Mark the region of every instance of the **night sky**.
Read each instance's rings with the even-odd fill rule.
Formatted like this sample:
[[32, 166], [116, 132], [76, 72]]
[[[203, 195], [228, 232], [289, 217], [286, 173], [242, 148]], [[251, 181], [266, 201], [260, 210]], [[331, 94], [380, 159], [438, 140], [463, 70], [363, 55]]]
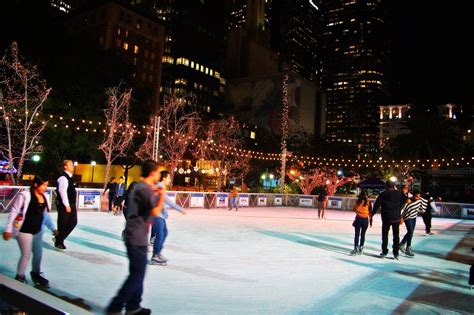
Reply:
[[460, 104], [467, 110], [472, 109], [474, 102], [474, 65], [474, 55], [471, 48], [474, 37], [473, 31], [472, 18], [467, 16], [471, 12], [466, 7], [466, 2], [456, 0], [445, 2], [394, 0], [395, 8], [393, 18], [392, 93], [394, 101], [405, 102], [414, 102], [415, 104], [431, 106], [450, 102]]

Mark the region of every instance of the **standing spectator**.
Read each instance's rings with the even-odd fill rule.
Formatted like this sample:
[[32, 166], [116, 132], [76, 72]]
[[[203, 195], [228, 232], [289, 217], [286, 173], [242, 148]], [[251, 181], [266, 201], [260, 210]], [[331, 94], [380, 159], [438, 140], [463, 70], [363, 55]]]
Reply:
[[431, 232], [432, 222], [432, 212], [437, 210], [436, 209], [436, 204], [435, 204], [433, 196], [430, 195], [430, 192], [426, 192], [425, 196], [424, 197], [428, 202], [427, 208], [425, 212], [422, 215], [423, 221], [425, 225], [425, 229], [426, 235], [427, 236], [435, 234]]
[[398, 260], [399, 248], [399, 226], [401, 223], [401, 209], [407, 198], [402, 192], [396, 190], [395, 185], [392, 181], [386, 181], [386, 187], [387, 189], [378, 196], [374, 204], [372, 212], [372, 216], [376, 214], [377, 210], [381, 207], [382, 225], [382, 251], [379, 256], [383, 258], [387, 256], [388, 252], [388, 235], [390, 228], [392, 228], [393, 238], [393, 251], [394, 259]]
[[58, 214], [58, 234], [54, 239], [56, 249], [60, 251], [66, 250], [66, 246], [64, 245], [64, 241], [72, 231], [77, 224], [76, 192], [73, 176], [73, 172], [74, 168], [72, 160], [65, 160], [63, 163], [63, 172], [57, 180], [57, 197], [56, 202]]
[[125, 188], [124, 179], [122, 175], [119, 179], [118, 183], [116, 183], [116, 189], [114, 203], [114, 214], [120, 214], [122, 210], [125, 192]]
[[[402, 212], [402, 218], [406, 226], [407, 232], [403, 238], [399, 245], [399, 249], [409, 257], [413, 257], [415, 256], [413, 252], [411, 244], [416, 224], [418, 213], [424, 213], [426, 209], [427, 203], [425, 199], [421, 198], [421, 194], [418, 192], [414, 192], [413, 200], [408, 199], [403, 207]], [[404, 247], [406, 243], [406, 248]]]
[[[168, 232], [166, 221], [168, 217], [168, 208], [172, 208], [180, 212], [184, 215], [186, 212], [184, 209], [172, 201], [165, 193], [165, 198], [164, 203], [163, 210], [160, 215], [155, 218], [153, 223], [152, 230], [153, 255], [151, 261], [152, 264], [162, 265], [166, 265], [167, 259], [163, 256], [161, 254]], [[171, 174], [167, 171], [161, 171], [160, 181], [158, 182], [157, 187], [161, 188], [166, 191], [166, 187], [171, 183]]]
[[231, 211], [234, 205], [237, 212], [238, 210], [238, 189], [234, 184], [233, 189], [229, 196], [230, 200], [229, 201], [229, 211]]
[[134, 188], [130, 193], [128, 205], [128, 210], [125, 229], [122, 233], [126, 248], [129, 261], [129, 275], [116, 295], [112, 300], [106, 310], [107, 314], [121, 314], [124, 306], [128, 314], [150, 314], [151, 310], [140, 307], [141, 298], [143, 293], [143, 284], [146, 270], [147, 262], [148, 233], [150, 221], [154, 217], [159, 216], [162, 212], [165, 195], [164, 189], [156, 188], [155, 185], [158, 181], [160, 174], [158, 170], [158, 165], [155, 161], [147, 160], [142, 164], [142, 181], [136, 184]]
[[[370, 226], [372, 226], [372, 220], [371, 216], [372, 206], [366, 195], [362, 192], [359, 196], [353, 208], [356, 213], [356, 216], [353, 225], [355, 230], [354, 245], [354, 249], [349, 254], [353, 256], [357, 254], [361, 255], [363, 251], [365, 240], [365, 235], [369, 225], [369, 219], [370, 221]], [[360, 243], [359, 240], [359, 235], [360, 237]]]
[[21, 282], [26, 283], [25, 271], [30, 259], [31, 254], [33, 255], [31, 277], [34, 284], [49, 288], [49, 281], [42, 276], [41, 268], [43, 225], [45, 225], [56, 234], [58, 234], [49, 215], [50, 207], [49, 201], [45, 193], [48, 186], [48, 181], [44, 180], [38, 176], [35, 176], [29, 191], [23, 191], [17, 195], [12, 206], [3, 235], [4, 240], [8, 241], [11, 237], [12, 233], [16, 236], [21, 252], [21, 257], [17, 269], [17, 273], [15, 279]]
[[115, 177], [111, 177], [110, 181], [107, 184], [105, 189], [103, 193], [105, 194], [107, 190], [109, 190], [108, 199], [108, 212], [109, 214], [112, 210], [113, 205], [116, 192], [116, 186]]
[[318, 196], [318, 200], [317, 198], [318, 204], [318, 219], [326, 219], [325, 216], [325, 211], [327, 203], [327, 195], [326, 188], [324, 188], [323, 192], [321, 192]]

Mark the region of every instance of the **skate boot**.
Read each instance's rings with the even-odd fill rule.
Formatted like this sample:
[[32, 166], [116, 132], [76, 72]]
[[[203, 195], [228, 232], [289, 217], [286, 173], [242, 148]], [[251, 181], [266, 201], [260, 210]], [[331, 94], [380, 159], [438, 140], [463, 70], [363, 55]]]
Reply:
[[408, 246], [405, 253], [407, 256], [413, 258], [415, 255], [413, 252], [412, 248], [410, 247], [412, 246]]
[[362, 254], [364, 247], [365, 246], [359, 246], [358, 251], [358, 255], [362, 255]]
[[15, 278], [15, 280], [16, 280], [23, 283], [28, 284], [27, 280], [26, 279], [25, 275], [19, 275], [17, 274]]
[[40, 286], [44, 287], [49, 288], [49, 281], [40, 274], [42, 274], [41, 272], [37, 273], [33, 272], [30, 272], [30, 275], [34, 284]]
[[351, 256], [355, 256], [358, 252], [358, 247], [355, 247], [350, 253]]
[[406, 254], [406, 248], [404, 244], [399, 244], [399, 250], [404, 253]]
[[164, 260], [162, 256], [158, 254], [159, 255], [154, 255], [151, 260], [150, 264], [152, 265], [156, 265], [165, 266], [167, 265], [166, 260]]

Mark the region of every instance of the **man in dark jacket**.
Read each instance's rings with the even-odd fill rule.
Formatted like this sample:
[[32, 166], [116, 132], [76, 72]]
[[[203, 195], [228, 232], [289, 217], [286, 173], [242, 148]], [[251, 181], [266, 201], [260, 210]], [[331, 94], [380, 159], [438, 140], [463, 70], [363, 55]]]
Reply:
[[383, 259], [388, 253], [388, 233], [391, 227], [392, 228], [393, 238], [393, 251], [394, 259], [398, 260], [399, 246], [399, 226], [401, 223], [401, 209], [407, 198], [404, 194], [396, 189], [394, 183], [387, 180], [386, 185], [387, 189], [378, 196], [374, 204], [372, 211], [372, 216], [376, 214], [377, 210], [381, 207], [382, 225], [382, 251], [380, 255]]

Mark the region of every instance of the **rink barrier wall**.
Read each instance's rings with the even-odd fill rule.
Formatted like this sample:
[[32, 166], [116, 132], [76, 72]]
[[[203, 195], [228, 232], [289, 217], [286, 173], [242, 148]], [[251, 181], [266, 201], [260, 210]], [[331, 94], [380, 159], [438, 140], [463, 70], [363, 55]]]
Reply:
[[[288, 206], [292, 207], [313, 208], [318, 208], [317, 196], [313, 195], [287, 194], [263, 193], [239, 193], [239, 207], [283, 207]], [[179, 205], [187, 209], [209, 209], [228, 208], [229, 202], [229, 192], [198, 192], [176, 191], [168, 191], [167, 195]], [[108, 193], [104, 194], [102, 189], [82, 188], [77, 188], [77, 209], [82, 211], [86, 210], [97, 211], [107, 211], [108, 207]], [[458, 203], [436, 202], [437, 207], [437, 211], [432, 214], [436, 217], [474, 219], [474, 204]], [[9, 211], [13, 200], [18, 193], [24, 190], [29, 190], [28, 186], [0, 186], [0, 213]], [[356, 201], [356, 197], [336, 196], [329, 196], [326, 209], [330, 210], [351, 211]], [[56, 190], [53, 186], [47, 189], [47, 196], [51, 200], [52, 210], [56, 210]]]

